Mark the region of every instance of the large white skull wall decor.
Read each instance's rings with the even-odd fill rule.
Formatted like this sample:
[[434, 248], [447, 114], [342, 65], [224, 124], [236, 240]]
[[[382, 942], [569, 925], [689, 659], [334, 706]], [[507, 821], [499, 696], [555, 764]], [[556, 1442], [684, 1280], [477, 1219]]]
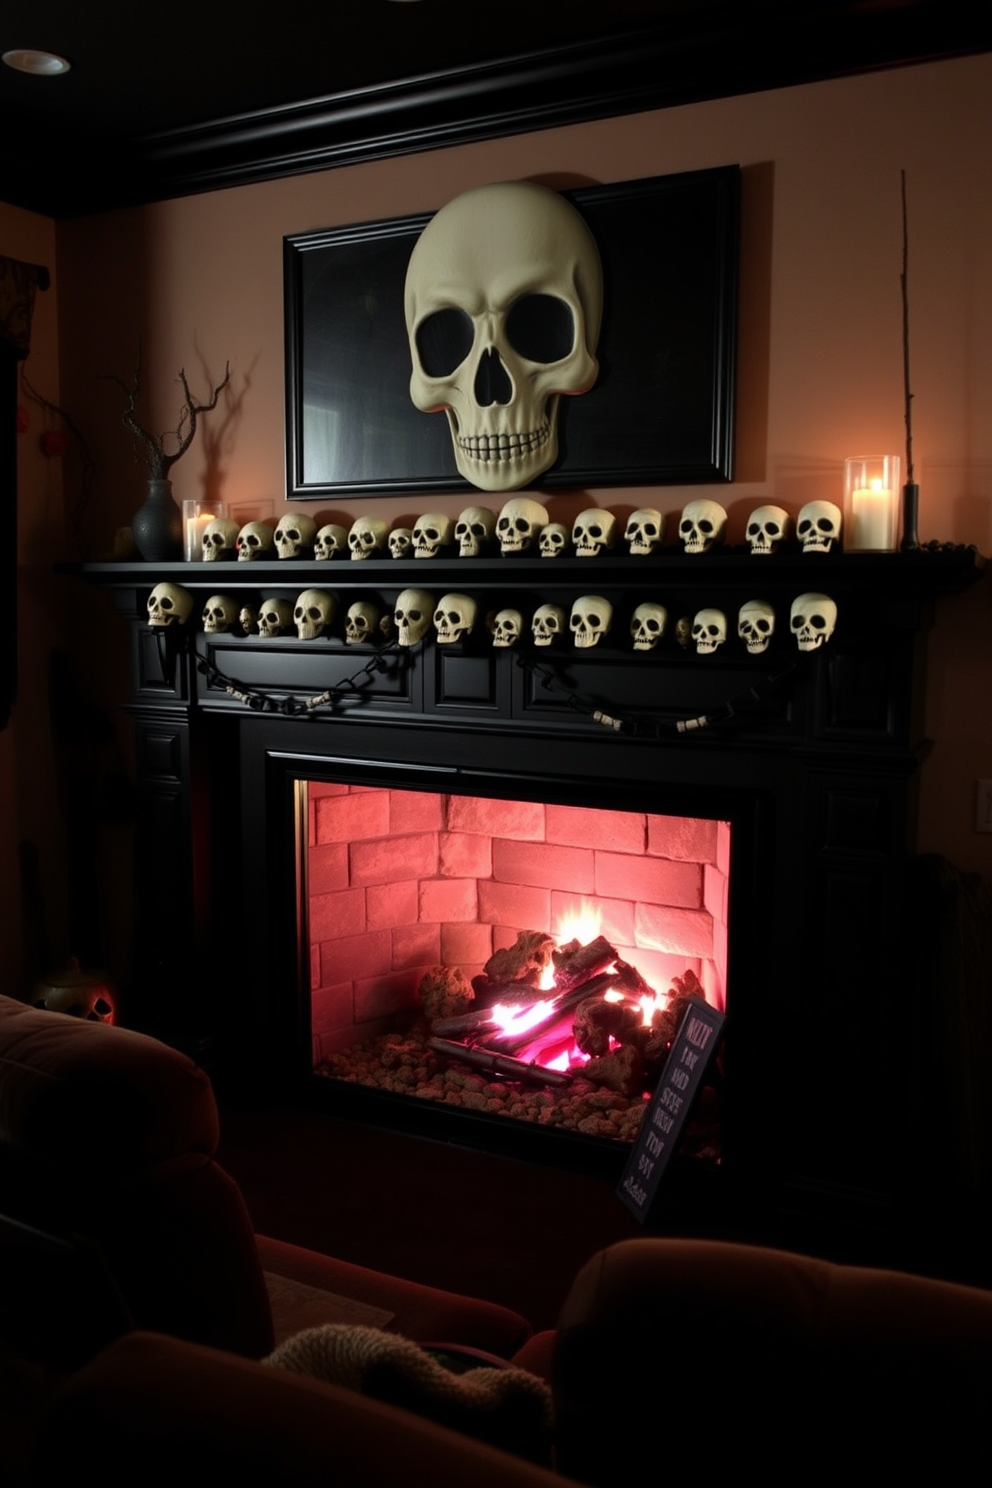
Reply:
[[413, 532], [411, 528], [399, 527], [391, 530], [388, 536], [387, 545], [392, 558], [398, 560], [410, 558], [413, 553]]
[[727, 512], [718, 503], [709, 499], [697, 499], [688, 503], [682, 513], [679, 530], [686, 554], [707, 553], [723, 541], [727, 524]]
[[240, 603], [228, 595], [213, 595], [206, 600], [201, 618], [204, 632], [208, 634], [228, 633], [237, 625], [239, 615]]
[[806, 504], [800, 511], [797, 523], [797, 534], [802, 542], [803, 553], [818, 553], [825, 554], [839, 551], [841, 540], [842, 512], [836, 504], [826, 501], [817, 500]]
[[264, 599], [258, 613], [257, 623], [259, 636], [263, 638], [274, 638], [287, 633], [293, 628], [294, 620], [293, 605], [282, 598], [270, 598]]
[[774, 554], [782, 542], [788, 538], [791, 523], [791, 519], [785, 509], [775, 505], [763, 505], [751, 513], [747, 523], [746, 534], [752, 556], [761, 556]]
[[376, 517], [362, 516], [354, 522], [348, 534], [348, 545], [350, 549], [351, 559], [361, 561], [379, 555], [385, 548], [389, 530], [387, 521]]
[[280, 520], [275, 530], [274, 539], [278, 559], [300, 559], [308, 556], [310, 550], [314, 548], [317, 530], [315, 520], [307, 514], [299, 513], [287, 513]]
[[576, 600], [572, 607], [569, 624], [575, 646], [579, 648], [589, 648], [597, 645], [601, 637], [609, 632], [612, 621], [612, 605], [605, 597], [594, 595], [586, 595]]
[[165, 627], [185, 624], [193, 610], [194, 600], [192, 593], [183, 587], [167, 582], [161, 582], [152, 589], [147, 601], [148, 624], [155, 627]]
[[610, 511], [598, 509], [591, 509], [582, 513], [576, 518], [572, 531], [572, 540], [577, 557], [595, 557], [612, 548], [616, 540], [617, 530], [616, 518]]
[[640, 604], [635, 609], [631, 620], [630, 633], [633, 639], [633, 647], [636, 652], [654, 650], [664, 635], [668, 619], [667, 610], [660, 603], [648, 601]]
[[414, 588], [406, 588], [398, 595], [394, 609], [394, 621], [397, 628], [397, 637], [399, 645], [409, 647], [419, 643], [427, 633], [435, 607], [434, 596], [426, 591]]
[[496, 514], [489, 509], [476, 506], [467, 508], [459, 515], [455, 528], [455, 539], [458, 544], [460, 558], [474, 558], [483, 556], [494, 537], [496, 524]]
[[433, 558], [441, 555], [443, 549], [452, 543], [454, 534], [454, 521], [444, 513], [427, 513], [418, 517], [413, 530], [413, 556], [418, 559]]
[[244, 525], [239, 531], [236, 544], [238, 562], [258, 561], [272, 556], [274, 547], [272, 528], [266, 523], [259, 521], [253, 521]]
[[301, 593], [297, 598], [293, 614], [294, 621], [299, 639], [310, 640], [323, 636], [329, 629], [335, 617], [337, 605], [336, 598], [326, 591], [312, 588]]
[[460, 640], [471, 632], [477, 616], [477, 602], [471, 597], [461, 593], [450, 593], [443, 596], [437, 606], [433, 616], [433, 621], [439, 643], [448, 644]]
[[564, 609], [551, 603], [544, 603], [536, 610], [532, 618], [531, 626], [533, 639], [536, 646], [548, 647], [560, 640], [566, 632], [566, 617]]
[[703, 655], [712, 654], [724, 643], [727, 637], [727, 621], [724, 612], [714, 608], [705, 608], [695, 615], [692, 627], [692, 636], [695, 642], [697, 654]]
[[526, 497], [516, 497], [507, 502], [500, 512], [496, 527], [502, 555], [513, 555], [533, 551], [538, 545], [540, 537], [548, 522], [548, 514], [546, 508], [534, 499]]
[[570, 542], [570, 531], [564, 524], [557, 522], [550, 522], [540, 531], [539, 542], [539, 550], [541, 558], [555, 558], [560, 556], [564, 553]]
[[376, 606], [366, 601], [356, 601], [351, 604], [347, 612], [345, 638], [347, 644], [365, 643], [376, 640], [380, 621], [380, 612]]
[[770, 603], [761, 599], [755, 599], [746, 602], [740, 609], [738, 615], [738, 636], [745, 642], [749, 655], [763, 654], [767, 649], [775, 628], [775, 613]]
[[211, 521], [204, 530], [201, 539], [202, 561], [207, 562], [235, 560], [237, 556], [237, 541], [239, 533], [239, 523], [232, 518], [220, 517]]
[[807, 652], [817, 650], [829, 640], [835, 629], [838, 611], [836, 603], [829, 597], [819, 593], [809, 592], [798, 596], [792, 603], [790, 614], [790, 626], [800, 651]]
[[666, 521], [658, 509], [639, 509], [631, 514], [627, 522], [624, 535], [630, 555], [643, 556], [654, 552], [663, 543]]
[[558, 193], [532, 182], [506, 182], [470, 189], [443, 207], [422, 232], [411, 254], [405, 282], [405, 311], [412, 363], [410, 394], [417, 409], [447, 413], [457, 469], [474, 486], [487, 491], [513, 491], [527, 486], [552, 465], [558, 456], [557, 421], [560, 395], [582, 395], [594, 385], [599, 371], [596, 358], [603, 304], [602, 268], [593, 235], [577, 210]]
[[523, 630], [523, 615], [518, 609], [506, 608], [496, 613], [491, 626], [494, 647], [501, 648], [510, 648], [520, 640]]
[[314, 556], [317, 561], [330, 561], [343, 558], [349, 555], [349, 532], [343, 525], [332, 523], [321, 527], [317, 533], [314, 542]]

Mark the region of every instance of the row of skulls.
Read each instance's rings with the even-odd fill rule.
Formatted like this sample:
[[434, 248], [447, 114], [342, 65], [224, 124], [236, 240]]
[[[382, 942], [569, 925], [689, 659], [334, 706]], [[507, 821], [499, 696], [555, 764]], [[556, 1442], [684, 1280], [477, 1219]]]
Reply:
[[[413, 528], [390, 528], [383, 518], [360, 516], [348, 529], [336, 522], [320, 526], [308, 514], [292, 512], [283, 516], [274, 530], [265, 522], [253, 521], [241, 527], [232, 518], [215, 518], [201, 536], [203, 561], [252, 561], [265, 558], [298, 559], [312, 555], [318, 562], [344, 558], [361, 561], [372, 557], [433, 558], [454, 550], [464, 559], [485, 556], [497, 547], [504, 556], [526, 553], [552, 559], [573, 551], [576, 557], [595, 557], [614, 550], [622, 540], [631, 556], [647, 556], [661, 549], [665, 541], [666, 519], [658, 509], [642, 508], [631, 514], [624, 529], [612, 512], [594, 507], [581, 513], [570, 527], [550, 520], [546, 508], [531, 497], [517, 497], [505, 504], [499, 514], [479, 506], [468, 507], [455, 519], [437, 512], [420, 515]], [[709, 498], [688, 502], [679, 519], [678, 534], [686, 554], [708, 553], [724, 543], [728, 519], [724, 508]], [[795, 529], [804, 553], [829, 553], [841, 550], [842, 513], [834, 503], [813, 500], [801, 509]], [[792, 518], [782, 507], [765, 504], [750, 514], [745, 532], [752, 555], [771, 555], [792, 536]]]
[[[429, 592], [409, 587], [398, 595], [391, 616], [366, 599], [353, 602], [346, 612], [345, 639], [348, 644], [371, 642], [395, 629], [399, 645], [410, 647], [422, 642], [432, 627], [440, 644], [462, 641], [475, 630], [480, 613], [477, 601], [464, 593], [447, 593], [437, 603]], [[337, 597], [322, 589], [307, 589], [293, 602], [276, 597], [265, 599], [257, 610], [223, 594], [207, 598], [201, 616], [204, 633], [256, 633], [265, 639], [295, 633], [301, 640], [313, 640], [328, 634], [337, 616]], [[574, 601], [568, 618], [563, 608], [549, 602], [538, 607], [529, 623], [535, 645], [547, 648], [569, 636], [577, 649], [592, 648], [613, 629], [613, 604], [602, 595], [582, 595]], [[795, 597], [790, 608], [790, 630], [801, 652], [817, 650], [831, 638], [837, 622], [837, 605], [829, 596], [810, 592]], [[675, 622], [675, 637], [684, 648], [693, 642], [698, 655], [713, 654], [727, 641], [729, 630], [726, 612], [708, 606]], [[763, 599], [751, 599], [739, 608], [736, 631], [751, 656], [765, 653], [776, 630], [775, 608]], [[191, 592], [165, 581], [154, 587], [147, 601], [149, 624], [159, 627], [187, 623], [195, 606]], [[669, 613], [661, 603], [647, 600], [635, 608], [628, 628], [635, 652], [653, 651], [667, 634]], [[522, 611], [507, 607], [484, 617], [494, 646], [509, 649], [527, 633]]]

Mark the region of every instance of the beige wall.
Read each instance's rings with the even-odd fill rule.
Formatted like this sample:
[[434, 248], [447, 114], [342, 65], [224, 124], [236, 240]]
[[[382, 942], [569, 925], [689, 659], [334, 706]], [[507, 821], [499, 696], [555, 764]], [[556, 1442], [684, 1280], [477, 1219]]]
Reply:
[[[177, 497], [216, 489], [230, 502], [281, 507], [284, 483], [282, 235], [435, 208], [473, 183], [527, 176], [561, 188], [740, 162], [745, 174], [738, 481], [712, 492], [729, 507], [734, 541], [757, 498], [769, 497], [794, 510], [811, 496], [839, 497], [845, 455], [903, 450], [900, 169], [907, 171], [910, 216], [914, 441], [921, 488], [921, 537], [992, 546], [992, 56], [982, 56], [589, 124], [224, 191], [57, 226], [63, 398], [90, 438], [100, 475], [87, 523], [92, 553], [105, 552], [140, 500], [141, 475], [120, 425], [121, 392], [99, 374], [130, 375], [140, 334], [155, 427], [173, 426], [179, 406], [176, 372], [184, 365], [200, 393], [232, 366], [231, 400], [173, 474]], [[932, 648], [932, 692], [927, 727], [937, 743], [924, 771], [920, 844], [992, 879], [992, 838], [971, 831], [973, 780], [992, 773], [988, 583], [965, 596], [940, 602]], [[660, 488], [651, 503], [676, 511], [700, 488]], [[590, 501], [583, 492], [552, 496], [553, 515], [573, 514]], [[640, 505], [647, 492], [593, 492], [600, 505]], [[397, 498], [373, 503], [390, 520], [426, 507]], [[453, 495], [430, 501], [455, 513], [465, 501]], [[341, 504], [349, 518], [362, 506]]]

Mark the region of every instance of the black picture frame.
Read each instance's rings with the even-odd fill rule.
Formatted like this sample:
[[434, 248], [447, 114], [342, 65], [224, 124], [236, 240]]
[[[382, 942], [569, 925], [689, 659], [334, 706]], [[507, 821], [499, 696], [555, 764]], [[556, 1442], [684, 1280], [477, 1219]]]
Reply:
[[[604, 320], [598, 348], [600, 376], [589, 394], [560, 400], [558, 460], [536, 485], [540, 488], [712, 483], [732, 480], [741, 169], [728, 166], [562, 192], [584, 216], [598, 242], [604, 273]], [[476, 491], [456, 470], [446, 417], [417, 410], [409, 395], [410, 357], [403, 308], [403, 289], [409, 252], [432, 214], [418, 215], [289, 236], [284, 239], [286, 347], [287, 498], [296, 502], [420, 492]]]

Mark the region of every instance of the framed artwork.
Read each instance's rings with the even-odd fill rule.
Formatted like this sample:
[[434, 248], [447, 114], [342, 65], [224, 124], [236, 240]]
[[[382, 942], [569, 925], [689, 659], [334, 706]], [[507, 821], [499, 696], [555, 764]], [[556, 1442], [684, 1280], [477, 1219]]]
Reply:
[[[602, 260], [604, 311], [597, 351], [600, 373], [590, 392], [560, 399], [558, 459], [536, 484], [537, 489], [722, 482], [732, 479], [740, 185], [737, 165], [563, 192], [591, 228]], [[457, 470], [445, 414], [421, 412], [410, 399], [411, 356], [404, 314], [404, 286], [409, 255], [432, 213], [291, 236], [284, 240], [288, 499], [295, 502], [405, 493], [477, 490]]]

